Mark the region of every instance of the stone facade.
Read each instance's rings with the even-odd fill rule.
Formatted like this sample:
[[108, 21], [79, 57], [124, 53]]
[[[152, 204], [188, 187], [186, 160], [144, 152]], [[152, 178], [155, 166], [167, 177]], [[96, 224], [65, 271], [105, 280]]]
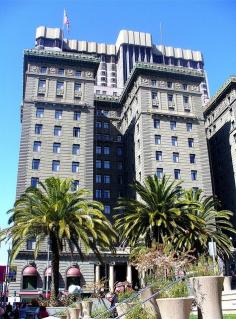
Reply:
[[236, 224], [235, 214], [236, 212], [236, 147], [235, 149], [236, 136], [236, 78], [232, 76], [222, 87], [208, 103], [204, 112], [206, 129], [209, 148], [209, 154], [211, 162], [213, 191], [220, 201], [223, 209], [227, 209], [234, 212], [233, 222]]
[[[207, 196], [211, 194], [211, 182], [202, 108], [202, 104], [207, 95], [206, 81], [202, 55], [194, 51], [155, 46], [151, 44], [151, 36], [143, 33], [121, 33], [115, 46], [109, 45], [89, 44], [85, 42], [62, 41], [61, 33], [58, 29], [38, 28], [36, 36], [36, 49], [25, 50], [24, 59], [24, 86], [22, 112], [22, 126], [17, 187], [18, 198], [29, 185], [37, 186], [37, 182], [53, 175], [73, 179], [77, 182], [76, 187], [88, 188], [94, 198], [104, 203], [106, 217], [111, 218], [118, 198], [122, 196], [134, 196], [128, 186], [135, 179], [143, 181], [146, 176], [156, 174], [160, 176], [166, 174], [173, 179], [183, 180], [183, 188], [202, 188]], [[128, 263], [128, 251], [119, 250], [115, 256], [103, 252], [104, 265], [100, 265], [93, 254], [89, 254], [83, 263], [75, 252], [72, 258], [66, 247], [61, 255], [60, 270], [61, 275], [60, 288], [66, 291], [68, 283], [67, 275], [70, 267], [80, 267], [80, 285], [87, 285], [86, 291], [91, 291], [93, 282], [102, 277], [109, 278], [109, 285], [111, 290], [115, 280], [130, 280], [137, 275]], [[46, 242], [42, 243], [38, 258], [33, 260], [33, 242], [28, 242], [16, 258], [17, 274], [16, 282], [10, 285], [10, 296], [16, 291], [24, 298], [28, 298], [45, 289], [45, 274], [50, 256]], [[24, 281], [24, 271], [29, 263], [37, 267], [37, 282], [27, 285]], [[101, 80], [100, 70], [105, 69], [110, 74], [106, 81]]]

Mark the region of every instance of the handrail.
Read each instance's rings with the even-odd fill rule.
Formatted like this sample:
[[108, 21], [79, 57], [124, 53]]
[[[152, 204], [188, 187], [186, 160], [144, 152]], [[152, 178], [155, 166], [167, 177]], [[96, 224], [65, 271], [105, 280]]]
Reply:
[[[160, 293], [171, 288], [172, 287], [177, 283], [181, 281], [189, 278], [188, 274], [184, 276], [179, 278], [175, 280], [169, 284], [164, 287], [160, 289], [149, 297], [144, 300], [139, 302], [139, 305], [141, 305], [145, 303], [154, 297], [158, 296]], [[136, 294], [132, 295], [119, 304], [126, 304], [127, 302], [132, 300], [140, 295], [145, 290], [154, 286], [154, 284], [148, 285], [150, 286], [145, 287], [137, 292]], [[107, 309], [103, 312], [94, 317], [94, 319], [98, 319], [99, 318], [105, 314], [109, 312], [111, 312], [117, 307], [115, 306], [114, 306]], [[136, 304], [132, 306], [126, 311], [126, 312], [118, 316], [114, 318], [117, 319], [118, 319], [124, 316], [131, 311], [138, 305]]]

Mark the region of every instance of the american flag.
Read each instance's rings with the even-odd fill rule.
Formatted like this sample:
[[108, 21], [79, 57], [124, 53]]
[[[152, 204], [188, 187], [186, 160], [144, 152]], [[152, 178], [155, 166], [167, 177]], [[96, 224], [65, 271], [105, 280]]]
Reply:
[[70, 24], [69, 19], [67, 15], [66, 11], [64, 8], [64, 13], [63, 26], [66, 26], [67, 30], [68, 34], [69, 32], [69, 28]]

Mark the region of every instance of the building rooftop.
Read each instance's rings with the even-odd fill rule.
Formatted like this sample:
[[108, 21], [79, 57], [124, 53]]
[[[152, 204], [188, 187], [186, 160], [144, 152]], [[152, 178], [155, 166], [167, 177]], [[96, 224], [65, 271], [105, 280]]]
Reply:
[[211, 99], [210, 99], [208, 103], [206, 104], [204, 114], [208, 113], [213, 106], [223, 97], [229, 92], [229, 89], [233, 86], [231, 85], [236, 85], [236, 75], [231, 75], [228, 80], [224, 82], [224, 83]]
[[120, 31], [117, 39], [115, 44], [98, 43], [94, 42], [83, 41], [77, 40], [63, 39], [63, 34], [61, 28], [50, 28], [43, 26], [41, 26], [36, 29], [36, 40], [42, 38], [57, 40], [63, 40], [66, 45], [67, 49], [75, 51], [79, 51], [98, 54], [116, 55], [119, 51], [121, 45], [126, 44], [137, 46], [142, 46], [148, 48], [152, 48], [154, 54], [159, 55], [163, 55], [167, 57], [171, 57], [189, 60], [192, 60], [198, 62], [203, 62], [203, 57], [201, 51], [194, 51], [189, 49], [175, 48], [170, 46], [158, 45], [153, 44], [152, 37], [150, 33], [141, 32], [125, 30]]

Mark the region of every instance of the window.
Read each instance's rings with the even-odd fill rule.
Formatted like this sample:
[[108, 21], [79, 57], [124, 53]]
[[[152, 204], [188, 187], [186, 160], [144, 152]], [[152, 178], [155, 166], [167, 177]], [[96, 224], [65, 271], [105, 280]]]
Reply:
[[180, 178], [180, 169], [174, 169], [174, 178], [177, 180], [181, 179]]
[[123, 168], [123, 163], [122, 162], [118, 162], [117, 164], [117, 168], [118, 170], [122, 170]]
[[72, 147], [72, 154], [75, 155], [79, 155], [80, 151], [80, 145], [78, 144], [73, 144]]
[[62, 127], [60, 126], [54, 126], [54, 136], [61, 136], [61, 131]]
[[192, 138], [188, 138], [188, 145], [190, 148], [194, 147], [194, 139]]
[[39, 159], [33, 159], [32, 162], [32, 169], [34, 170], [38, 170], [39, 169], [40, 161]]
[[101, 183], [101, 175], [96, 175], [96, 183]]
[[196, 158], [195, 154], [191, 154], [189, 155], [190, 159], [190, 163], [192, 164], [196, 163]]
[[96, 94], [99, 95], [100, 94], [100, 90], [96, 90]]
[[168, 103], [171, 104], [172, 104], [173, 100], [173, 95], [172, 94], [168, 94]]
[[71, 191], [78, 191], [79, 187], [79, 180], [73, 180], [71, 184]]
[[98, 189], [96, 189], [95, 194], [95, 196], [97, 199], [102, 197], [102, 190]]
[[111, 209], [110, 206], [111, 205], [104, 205], [104, 213], [106, 214], [110, 214]]
[[110, 190], [104, 190], [104, 197], [105, 199], [109, 199], [110, 197]]
[[59, 76], [60, 75], [64, 75], [64, 69], [63, 68], [59, 68], [58, 71]]
[[44, 114], [44, 108], [41, 108], [37, 107], [36, 112], [36, 117], [38, 118], [42, 118]]
[[179, 161], [179, 153], [175, 152], [173, 154], [173, 161], [174, 163], [178, 163]]
[[79, 171], [79, 162], [72, 162], [72, 172], [74, 173], [78, 173]]
[[75, 73], [76, 78], [77, 77], [81, 77], [81, 71], [80, 70], [76, 70]]
[[45, 92], [46, 88], [46, 80], [39, 80], [38, 88], [39, 92], [40, 93]]
[[102, 147], [100, 146], [96, 146], [96, 154], [101, 154], [102, 152]]
[[109, 141], [110, 139], [110, 135], [107, 134], [103, 135], [104, 142], [105, 141]]
[[39, 178], [35, 177], [32, 177], [31, 180], [31, 187], [37, 187], [39, 182]]
[[60, 120], [62, 119], [62, 110], [55, 110], [55, 119]]
[[102, 110], [96, 110], [96, 114], [97, 116], [101, 116], [102, 114]]
[[53, 143], [53, 153], [60, 153], [61, 145], [61, 143]]
[[156, 80], [152, 80], [151, 82], [152, 86], [156, 86], [157, 85], [157, 81]]
[[183, 90], [187, 90], [187, 84], [183, 83], [185, 84], [182, 84], [182, 86]]
[[96, 121], [96, 128], [102, 128], [102, 122], [98, 121]]
[[163, 178], [163, 168], [157, 168], [156, 173], [156, 174], [158, 178], [159, 179]]
[[152, 91], [152, 99], [155, 100], [157, 99], [157, 92]]
[[122, 140], [122, 136], [121, 135], [117, 135], [117, 142], [121, 142]]
[[63, 90], [64, 88], [64, 82], [57, 81], [56, 89], [59, 90]]
[[187, 124], [186, 122], [186, 128], [188, 132], [191, 132], [192, 130], [192, 123], [188, 122]]
[[113, 92], [113, 96], [117, 96], [117, 92]]
[[158, 119], [154, 119], [154, 128], [158, 128], [159, 130], [160, 126], [160, 120]]
[[33, 147], [33, 151], [36, 152], [40, 152], [41, 148], [41, 141], [34, 141]]
[[110, 161], [104, 161], [104, 169], [110, 169]]
[[47, 73], [47, 67], [43, 66], [40, 68], [40, 73], [45, 74]]
[[27, 250], [35, 250], [36, 244], [36, 239], [35, 238], [33, 239], [28, 239], [27, 242]]
[[81, 114], [81, 112], [80, 111], [76, 111], [75, 110], [73, 119], [76, 121], [80, 120]]
[[117, 150], [117, 155], [120, 156], [123, 154], [123, 149], [120, 147], [118, 147]]
[[110, 184], [110, 175], [104, 175], [104, 183], [106, 184]]
[[158, 161], [162, 161], [162, 151], [156, 151], [156, 160]]
[[188, 104], [189, 102], [189, 97], [187, 96], [183, 96], [183, 100], [184, 104]]
[[170, 129], [172, 130], [176, 130], [176, 121], [170, 121]]
[[197, 180], [197, 171], [195, 170], [191, 170], [191, 177], [192, 181]]
[[104, 130], [105, 129], [109, 129], [109, 122], [104, 122], [103, 125]]
[[178, 146], [178, 138], [176, 136], [172, 136], [171, 139], [172, 146]]
[[35, 124], [35, 134], [40, 135], [42, 134], [42, 130], [43, 126], [42, 124]]
[[167, 82], [167, 86], [168, 88], [172, 88], [173, 87], [173, 83], [171, 82]]
[[155, 143], [156, 145], [160, 145], [161, 143], [161, 135], [155, 135]]
[[76, 92], [80, 92], [81, 90], [81, 83], [75, 83], [74, 86], [74, 91]]
[[106, 146], [104, 148], [104, 155], [109, 155], [110, 153], [110, 147]]
[[101, 160], [96, 160], [96, 168], [101, 168]]
[[52, 171], [57, 172], [60, 170], [60, 161], [56, 160], [53, 160], [52, 163]]
[[80, 137], [80, 128], [78, 127], [74, 127], [73, 130], [73, 137], [78, 137], [76, 138]]

